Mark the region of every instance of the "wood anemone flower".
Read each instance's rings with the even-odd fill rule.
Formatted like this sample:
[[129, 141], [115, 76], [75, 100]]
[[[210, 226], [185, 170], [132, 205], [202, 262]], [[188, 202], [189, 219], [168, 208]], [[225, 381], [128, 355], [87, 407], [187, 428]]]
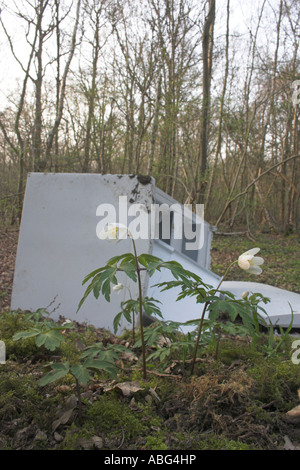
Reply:
[[113, 292], [114, 291], [118, 294], [123, 290], [124, 286], [122, 283], [120, 283], [116, 284], [113, 288]]
[[131, 235], [127, 227], [128, 226], [126, 226], [122, 224], [112, 223], [110, 224], [109, 224], [100, 232], [99, 237], [102, 240], [111, 240], [118, 241], [122, 239], [126, 239], [127, 237]]
[[239, 256], [238, 260], [238, 264], [240, 268], [248, 272], [248, 273], [258, 275], [262, 273], [262, 269], [259, 267], [264, 263], [264, 259], [260, 257], [255, 256], [260, 250], [260, 248], [253, 248], [246, 252], [245, 252]]

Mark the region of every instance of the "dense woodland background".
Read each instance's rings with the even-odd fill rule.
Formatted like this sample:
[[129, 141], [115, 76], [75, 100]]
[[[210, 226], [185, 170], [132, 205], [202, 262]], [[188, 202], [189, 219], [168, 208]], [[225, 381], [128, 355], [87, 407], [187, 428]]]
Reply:
[[300, 79], [299, 57], [300, 23], [299, 0], [263, 0], [257, 1], [217, 0], [4, 0], [0, 2], [1, 91], [0, 110], [0, 216], [2, 225], [17, 223], [21, 213], [27, 173], [32, 171], [55, 172], [84, 172], [149, 174], [155, 178], [157, 185], [183, 203], [205, 203], [205, 219], [213, 224], [233, 230], [254, 229], [287, 233], [300, 231], [300, 214], [299, 107], [295, 98], [295, 81]]

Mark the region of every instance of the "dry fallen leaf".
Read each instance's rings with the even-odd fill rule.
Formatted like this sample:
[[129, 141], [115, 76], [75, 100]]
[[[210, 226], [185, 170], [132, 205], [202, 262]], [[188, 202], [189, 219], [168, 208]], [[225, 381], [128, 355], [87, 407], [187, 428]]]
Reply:
[[123, 383], [116, 384], [114, 388], [116, 388], [120, 390], [122, 392], [123, 396], [128, 397], [132, 396], [133, 394], [145, 389], [141, 388], [139, 382], [123, 382]]
[[289, 422], [296, 424], [296, 423], [300, 423], [300, 405], [298, 405], [286, 413], [286, 417]]
[[300, 450], [300, 445], [294, 445], [291, 441], [287, 435], [285, 435], [284, 438], [285, 443], [284, 448], [284, 450]]
[[67, 393], [71, 391], [72, 390], [70, 386], [64, 385], [60, 385], [62, 386], [57, 386], [56, 389], [57, 392], [62, 393]]
[[73, 413], [73, 409], [68, 409], [70, 410], [65, 411], [58, 419], [53, 422], [52, 427], [52, 432], [54, 432], [57, 430], [60, 425], [70, 424], [70, 422], [72, 418]]

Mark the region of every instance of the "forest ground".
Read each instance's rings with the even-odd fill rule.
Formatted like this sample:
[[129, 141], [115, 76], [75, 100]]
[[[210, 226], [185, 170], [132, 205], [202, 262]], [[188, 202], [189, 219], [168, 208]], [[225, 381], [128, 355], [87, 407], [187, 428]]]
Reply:
[[[0, 332], [7, 345], [7, 363], [0, 366], [0, 449], [7, 450], [21, 449], [62, 450], [66, 449], [141, 450], [300, 450], [300, 422], [289, 417], [288, 412], [299, 405], [300, 365], [293, 364], [290, 357], [292, 337], [288, 339], [274, 354], [265, 355], [268, 336], [262, 336], [260, 344], [253, 348], [248, 337], [222, 337], [217, 354], [213, 346], [208, 346], [200, 356], [193, 377], [189, 376], [188, 365], [183, 366], [177, 357], [165, 372], [153, 366], [146, 380], [142, 378], [138, 354], [121, 359], [121, 372], [117, 383], [106, 376], [96, 377], [83, 389], [83, 425], [78, 424], [78, 406], [74, 384], [69, 376], [45, 387], [38, 386], [38, 380], [44, 375], [46, 366], [53, 358], [53, 354], [38, 350], [31, 339], [13, 344], [11, 336], [26, 326], [22, 312], [17, 319], [8, 313], [9, 309], [18, 235], [16, 228], [5, 232], [0, 230]], [[249, 248], [259, 246], [266, 263], [259, 281], [300, 293], [299, 279], [300, 269], [300, 239], [296, 236], [283, 237], [273, 234], [258, 234], [253, 241], [244, 236], [214, 236], [211, 253], [211, 269], [218, 274], [223, 274], [228, 264]], [[71, 349], [75, 338], [85, 345], [92, 341], [103, 341], [107, 344], [130, 344], [129, 337], [118, 338], [107, 332], [76, 323], [69, 339]], [[228, 279], [249, 280], [248, 276], [236, 268], [229, 272]], [[118, 388], [119, 382], [126, 385]], [[65, 355], [61, 350], [58, 355]]]

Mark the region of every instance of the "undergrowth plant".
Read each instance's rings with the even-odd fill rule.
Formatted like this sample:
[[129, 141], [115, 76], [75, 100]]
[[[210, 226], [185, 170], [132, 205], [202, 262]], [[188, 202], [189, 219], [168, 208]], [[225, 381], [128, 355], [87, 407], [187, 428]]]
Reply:
[[[254, 248], [244, 253], [236, 260], [231, 263], [227, 269], [217, 288], [205, 284], [199, 276], [183, 268], [178, 262], [172, 261], [165, 262], [160, 258], [147, 254], [137, 254], [135, 241], [127, 227], [121, 224], [109, 224], [100, 234], [100, 239], [117, 241], [129, 237], [132, 241], [133, 253], [127, 253], [111, 258], [106, 265], [93, 271], [84, 278], [83, 284], [90, 282], [78, 306], [78, 311], [89, 294], [93, 293], [96, 299], [102, 294], [106, 300], [110, 301], [112, 287], [118, 290], [122, 288], [116, 275], [120, 272], [125, 273], [131, 280], [138, 283], [138, 298], [125, 301], [121, 305], [122, 310], [114, 317], [114, 327], [117, 328], [123, 315], [130, 324], [132, 320], [132, 312], [139, 315], [140, 333], [140, 344], [142, 349], [143, 375], [145, 379], [147, 374], [146, 365], [146, 340], [149, 345], [149, 338], [145, 337], [143, 325], [143, 311], [149, 315], [162, 316], [157, 300], [143, 296], [142, 289], [141, 272], [145, 270], [150, 278], [156, 270], [169, 269], [175, 280], [156, 284], [163, 290], [180, 287], [181, 291], [176, 299], [179, 300], [187, 296], [195, 296], [197, 303], [203, 304], [202, 314], [198, 321], [198, 333], [195, 343], [191, 338], [183, 344], [171, 339], [171, 346], [163, 351], [158, 351], [149, 357], [167, 358], [170, 353], [180, 345], [183, 349], [184, 358], [193, 349], [191, 373], [193, 373], [204, 322], [206, 312], [208, 312], [209, 320], [214, 323], [222, 313], [226, 312], [233, 323], [239, 315], [245, 327], [253, 334], [255, 333], [255, 326], [249, 302], [244, 299], [242, 301], [235, 299], [231, 293], [220, 291], [220, 286], [230, 268], [237, 262], [241, 269], [253, 274], [260, 274], [262, 271], [260, 266], [265, 261], [256, 255], [260, 249]], [[161, 335], [170, 335], [170, 325], [163, 322], [157, 328]], [[153, 339], [153, 329], [150, 334]]]
[[[190, 277], [194, 275], [182, 267], [179, 262], [171, 261], [166, 262], [159, 258], [152, 255], [146, 254], [138, 255], [134, 238], [126, 227], [119, 224], [111, 224], [106, 229], [102, 235], [103, 239], [119, 241], [126, 235], [132, 240], [133, 249], [133, 253], [127, 253], [110, 258], [106, 265], [93, 271], [84, 278], [83, 284], [90, 282], [79, 304], [77, 311], [78, 311], [89, 294], [92, 293], [97, 299], [101, 293], [109, 303], [112, 288], [120, 285], [117, 278], [117, 273], [121, 272], [126, 274], [131, 280], [138, 283], [138, 298], [129, 300], [122, 303], [122, 310], [118, 313], [114, 319], [114, 327], [117, 328], [123, 315], [130, 324], [132, 320], [132, 312], [138, 314], [141, 337], [143, 372], [144, 379], [147, 375], [146, 364], [146, 354], [143, 321], [143, 312], [149, 315], [156, 315], [162, 318], [162, 314], [158, 305], [160, 302], [153, 298], [143, 297], [141, 275], [144, 270], [150, 278], [157, 270], [168, 269], [176, 279], [188, 284]], [[205, 286], [201, 279], [201, 285]]]
[[[62, 378], [69, 374], [72, 376], [75, 382], [79, 409], [79, 423], [82, 424], [82, 411], [81, 386], [86, 386], [91, 379], [92, 374], [100, 371], [108, 374], [110, 378], [116, 379], [118, 371], [116, 363], [119, 359], [119, 354], [127, 349], [121, 345], [113, 344], [108, 344], [105, 348], [102, 342], [101, 342], [85, 348], [81, 354], [69, 354], [65, 361], [57, 362], [51, 362], [47, 365], [47, 369], [51, 369], [39, 381], [39, 386], [45, 386]], [[34, 337], [36, 345], [52, 352], [56, 350], [64, 344], [67, 340], [66, 331], [73, 329], [73, 323], [69, 321], [60, 326], [47, 318], [48, 313], [41, 308], [38, 311], [26, 314], [26, 319], [33, 321], [33, 326], [26, 330], [15, 333], [13, 337], [14, 341], [24, 340]]]

